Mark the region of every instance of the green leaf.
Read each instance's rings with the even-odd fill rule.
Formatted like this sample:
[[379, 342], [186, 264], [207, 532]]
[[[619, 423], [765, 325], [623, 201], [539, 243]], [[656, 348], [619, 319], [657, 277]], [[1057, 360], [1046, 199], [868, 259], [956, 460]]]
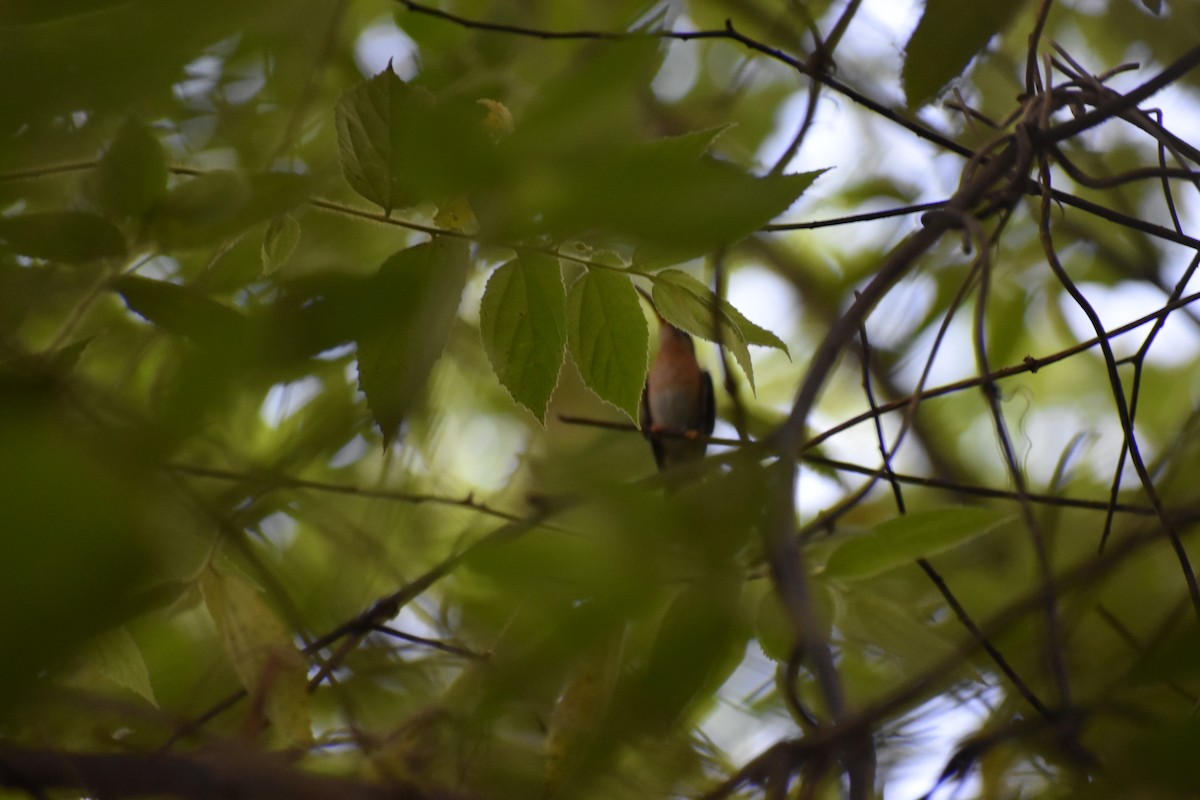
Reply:
[[567, 299], [566, 320], [568, 340], [572, 354], [586, 385], [602, 399], [626, 413], [632, 420], [636, 420], [648, 362], [649, 334], [636, 291], [629, 277], [612, 270], [591, 268], [573, 284]]
[[[785, 342], [772, 332], [754, 323], [742, 314], [739, 310], [726, 300], [720, 300], [720, 308], [722, 312], [737, 328], [743, 338], [748, 344], [769, 347], [781, 350], [790, 358], [790, 352]], [[691, 279], [690, 275], [680, 272], [679, 274]]]
[[641, 733], [664, 732], [687, 717], [689, 710], [702, 699], [711, 697], [740, 661], [747, 633], [738, 623], [744, 579], [736, 570], [722, 574], [711, 574], [683, 589], [670, 605], [661, 623], [645, 668], [634, 680], [632, 706], [638, 709]]
[[118, 256], [125, 252], [125, 241], [119, 230], [104, 218], [94, 214], [74, 211], [57, 211], [53, 212], [37, 212], [0, 218], [0, 240], [8, 251], [26, 256], [65, 263], [81, 263], [101, 258]]
[[273, 218], [268, 225], [264, 235], [261, 251], [263, 269], [262, 276], [268, 276], [287, 263], [299, 242], [301, 231], [298, 221], [289, 213]]
[[[763, 654], [774, 661], [785, 662], [792, 657], [797, 642], [795, 630], [774, 586], [761, 587], [754, 623], [754, 633]], [[814, 616], [827, 638], [831, 635], [837, 601], [834, 588], [826, 581], [813, 580], [810, 597], [814, 606]]]
[[1024, 4], [1019, 0], [991, 3], [963, 3], [956, 0], [927, 0], [923, 14], [907, 44], [903, 80], [910, 108], [915, 109], [925, 105], [952, 79], [963, 74], [972, 58], [979, 54], [993, 37], [1002, 31], [1021, 9]]
[[110, 146], [101, 159], [98, 170], [98, 202], [104, 210], [118, 217], [140, 218], [152, 209], [166, 194], [168, 174], [164, 153], [157, 139], [147, 127], [132, 116], [123, 124]]
[[652, 143], [613, 154], [598, 153], [574, 160], [531, 184], [539, 193], [529, 200], [540, 204], [546, 232], [564, 238], [596, 231], [639, 245], [637, 261], [644, 266], [658, 266], [682, 261], [735, 242], [756, 230], [787, 209], [811, 184], [821, 172], [754, 177], [734, 165], [707, 157], [697, 159], [682, 153], [664, 153], [665, 148]]
[[609, 43], [604, 47], [581, 52], [572, 62], [569, 69], [551, 75], [519, 120], [509, 146], [524, 158], [553, 162], [570, 161], [585, 153], [610, 153], [615, 142], [630, 141], [640, 129], [638, 96], [661, 66], [665, 51], [660, 42], [645, 38]]
[[75, 679], [85, 685], [94, 684], [104, 681], [138, 695], [153, 705], [157, 705], [148, 670], [140, 648], [126, 628], [120, 627], [103, 634], [92, 642], [84, 653], [82, 666]]
[[734, 125], [728, 124], [669, 137], [665, 137], [645, 144], [646, 152], [661, 158], [675, 160], [698, 160], [707, 155], [712, 146]]
[[90, 420], [84, 422], [73, 403], [65, 400], [44, 381], [27, 381], [11, 375], [0, 375], [0, 531], [4, 531], [5, 557], [0, 560], [0, 641], [21, 644], [7, 648], [0, 666], [0, 680], [6, 688], [0, 697], [0, 713], [26, 698], [25, 691], [38, 675], [54, 667], [92, 638], [124, 622], [133, 597], [147, 579], [154, 562], [146, 528], [151, 515], [153, 474], [134, 459], [126, 430], [108, 436]]
[[[187, 64], [212, 53], [214, 43], [236, 37], [242, 42], [261, 36], [265, 24], [277, 30], [302, 23], [284, 20], [283, 10], [296, 13], [295, 4], [283, 5], [276, 0], [248, 3], [237, 0], [216, 0], [200, 5], [188, 0], [53, 0], [19, 0], [16, 6], [7, 0], [0, 4], [0, 95], [5, 101], [0, 108], [0, 129], [12, 132], [27, 124], [38, 130], [81, 110], [87, 112], [90, 126], [100, 120], [126, 114], [132, 107], [161, 110], [172, 108], [182, 112], [178, 99], [171, 98], [171, 87], [183, 78]], [[80, 69], [80, 54], [85, 54], [93, 68]], [[273, 65], [281, 71], [284, 58]]]
[[914, 672], [927, 668], [937, 659], [950, 655], [955, 646], [925, 620], [920, 619], [912, 607], [892, 598], [875, 593], [862, 586], [856, 586], [853, 590], [845, 592], [842, 597], [844, 605], [835, 622], [839, 634], [854, 645], [855, 649], [877, 648], [905, 664]]
[[1010, 515], [986, 508], [968, 507], [950, 507], [937, 510], [904, 515], [888, 521], [861, 535], [847, 540], [832, 553], [826, 567], [826, 576], [845, 579], [863, 579], [912, 563], [916, 558], [929, 557], [959, 545], [990, 531], [1011, 519]]
[[246, 318], [238, 311], [214, 300], [192, 288], [128, 274], [115, 282], [115, 287], [132, 310], [170, 333], [191, 339], [202, 345], [218, 349], [237, 347], [236, 352], [243, 352], [249, 328]]
[[370, 80], [346, 90], [338, 99], [335, 110], [335, 119], [340, 158], [344, 176], [355, 191], [387, 212], [394, 208], [412, 206], [425, 199], [411, 181], [409, 160], [419, 147], [416, 138], [420, 133], [414, 120], [433, 105], [433, 96], [423, 88], [409, 86], [396, 75], [389, 64], [388, 68]]
[[293, 173], [265, 173], [252, 175], [226, 170], [217, 170], [192, 178], [169, 192], [152, 216], [151, 234], [167, 248], [184, 248], [202, 246], [236, 237], [252, 226], [282, 214], [307, 200], [311, 187], [311, 178]]
[[657, 310], [667, 321], [684, 331], [709, 341], [720, 342], [732, 352], [745, 373], [753, 390], [754, 386], [753, 368], [747, 344], [775, 347], [788, 353], [786, 345], [774, 334], [752, 323], [727, 301], [718, 299], [705, 285], [681, 270], [667, 270], [653, 276], [653, 298]]
[[557, 700], [548, 726], [546, 738], [546, 765], [543, 797], [555, 797], [597, 745], [598, 734], [610, 704], [620, 671], [624, 632], [618, 631], [597, 641], [572, 669]]
[[253, 699], [253, 707], [260, 708], [267, 719], [293, 745], [306, 745], [312, 741], [306, 673], [307, 663], [295, 646], [289, 633], [253, 586], [235, 575], [219, 573], [211, 568], [203, 573], [200, 583], [206, 606], [216, 626], [221, 647], [243, 687]]
[[[713, 309], [715, 304], [721, 324], [730, 326], [746, 343], [779, 349], [788, 354], [788, 347], [778, 336], [750, 321], [727, 300], [718, 299], [708, 287], [687, 273], [680, 270], [666, 270], [653, 276], [654, 288], [657, 293], [660, 288], [672, 315], [663, 314], [670, 321], [680, 320], [676, 326], [709, 340], [716, 341], [713, 325]], [[659, 298], [655, 295], [656, 305]]]
[[397, 252], [387, 260], [363, 292], [359, 309], [362, 319], [357, 344], [359, 383], [386, 445], [390, 443], [427, 380], [446, 343], [459, 306], [469, 267], [467, 246], [462, 240], [441, 238]]
[[494, 272], [487, 283], [480, 307], [480, 330], [483, 343], [494, 372], [515, 400], [527, 408], [544, 424], [547, 405], [557, 382], [566, 344], [565, 291], [557, 258], [538, 254], [528, 254], [504, 264]]
[[463, 194], [478, 183], [485, 182], [494, 174], [493, 147], [487, 138], [483, 122], [487, 110], [477, 104], [454, 100], [441, 102], [426, 89], [405, 83], [389, 68], [342, 93], [334, 110], [340, 159], [345, 178], [355, 191], [387, 212], [429, 200], [437, 202]]

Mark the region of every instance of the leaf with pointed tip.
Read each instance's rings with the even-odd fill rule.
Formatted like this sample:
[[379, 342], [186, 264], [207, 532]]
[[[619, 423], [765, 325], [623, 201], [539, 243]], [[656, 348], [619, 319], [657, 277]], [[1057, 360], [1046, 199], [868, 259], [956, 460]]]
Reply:
[[992, 509], [975, 507], [949, 507], [936, 510], [905, 515], [885, 522], [864, 534], [847, 540], [831, 554], [825, 572], [830, 577], [849, 579], [868, 578], [894, 568], [913, 563], [916, 559], [935, 555], [990, 531], [1009, 520], [1012, 516]]
[[640, 716], [640, 727], [646, 732], [664, 731], [675, 725], [725, 681], [740, 661], [748, 634], [739, 616], [745, 580], [732, 569], [722, 573], [714, 572], [683, 589], [667, 608], [644, 667], [631, 683], [632, 701]]
[[681, 149], [673, 150], [655, 141], [612, 153], [601, 153], [561, 165], [560, 170], [545, 176], [544, 185], [537, 186], [545, 231], [554, 236], [569, 236], [595, 230], [639, 245], [637, 261], [641, 266], [654, 267], [677, 263], [742, 239], [787, 209], [811, 184], [821, 172], [787, 175], [755, 176], [731, 164], [708, 156], [697, 158]]
[[637, 292], [628, 276], [612, 270], [591, 268], [574, 283], [567, 298], [567, 335], [572, 355], [587, 386], [601, 398], [626, 413], [632, 420], [636, 420], [648, 362], [649, 332], [638, 299]]
[[103, 217], [93, 214], [75, 211], [55, 211], [51, 212], [36, 212], [0, 218], [0, 246], [20, 255], [65, 263], [82, 263], [96, 259], [121, 255], [125, 250], [125, 241], [120, 231]]
[[406, 175], [409, 160], [418, 145], [413, 139], [419, 133], [412, 119], [433, 104], [433, 96], [425, 89], [408, 85], [395, 74], [389, 62], [388, 68], [371, 79], [348, 89], [339, 97], [335, 110], [338, 145], [343, 174], [354, 190], [387, 212], [395, 208], [414, 205], [424, 199]]
[[727, 124], [650, 141], [644, 145], [645, 152], [668, 159], [698, 160], [706, 156], [711, 148], [733, 125]]
[[335, 118], [340, 160], [345, 178], [355, 191], [387, 212], [429, 200], [440, 201], [465, 194], [478, 182], [485, 182], [494, 174], [493, 145], [488, 139], [485, 124], [487, 109], [475, 103], [452, 99], [441, 101], [425, 88], [408, 84], [398, 77], [390, 66], [381, 73], [343, 92], [336, 103]]
[[705, 285], [681, 270], [667, 270], [653, 275], [653, 297], [657, 310], [666, 320], [682, 330], [709, 341], [719, 342], [731, 350], [754, 390], [753, 368], [747, 344], [774, 347], [788, 353], [786, 345], [774, 334], [750, 322], [731, 304], [716, 297]]
[[389, 444], [424, 386], [446, 343], [459, 306], [470, 263], [466, 243], [456, 239], [441, 238], [397, 252], [386, 260], [361, 293], [359, 307], [361, 320], [357, 337], [359, 384], [366, 397], [368, 406], [383, 435], [385, 446]]
[[300, 225], [290, 213], [273, 218], [268, 225], [264, 236], [261, 250], [262, 268], [262, 275], [267, 276], [273, 273], [287, 262], [295, 250], [301, 235]]
[[948, 82], [965, 72], [970, 61], [984, 49], [993, 36], [1001, 32], [1020, 10], [1023, 4], [1020, 0], [991, 3], [963, 3], [958, 0], [928, 0], [920, 20], [906, 46], [903, 80], [909, 107], [914, 110], [931, 101]]
[[305, 659], [296, 648], [287, 630], [253, 586], [234, 574], [222, 574], [211, 568], [203, 573], [200, 583], [206, 607], [216, 626], [220, 644], [244, 689], [255, 699], [253, 704], [290, 743], [305, 746], [312, 741]]
[[218, 349], [233, 347], [244, 348], [249, 331], [247, 318], [240, 312], [205, 295], [193, 288], [128, 274], [115, 281], [115, 287], [132, 310], [172, 334], [188, 338], [202, 345]]
[[81, 667], [74, 679], [87, 687], [103, 681], [135, 693], [153, 705], [157, 706], [148, 670], [142, 653], [137, 643], [125, 627], [119, 627], [97, 637], [86, 649]]
[[494, 372], [515, 400], [527, 408], [544, 424], [546, 408], [557, 382], [564, 355], [567, 333], [564, 307], [567, 299], [557, 258], [539, 254], [526, 254], [503, 265], [490, 276], [480, 306], [480, 330], [483, 343]]

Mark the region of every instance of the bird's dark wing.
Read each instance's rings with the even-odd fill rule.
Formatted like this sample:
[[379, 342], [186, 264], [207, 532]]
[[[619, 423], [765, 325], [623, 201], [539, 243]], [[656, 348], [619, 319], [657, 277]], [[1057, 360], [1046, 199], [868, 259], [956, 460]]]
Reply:
[[648, 385], [643, 388], [639, 409], [639, 424], [643, 435], [651, 444], [657, 467], [661, 470], [665, 468], [665, 456], [663, 444], [660, 437], [656, 436], [652, 433], [653, 422], [650, 411], [648, 389]]
[[706, 436], [710, 436], [714, 430], [716, 417], [715, 398], [711, 374], [706, 370], [701, 373], [701, 387], [702, 433]]

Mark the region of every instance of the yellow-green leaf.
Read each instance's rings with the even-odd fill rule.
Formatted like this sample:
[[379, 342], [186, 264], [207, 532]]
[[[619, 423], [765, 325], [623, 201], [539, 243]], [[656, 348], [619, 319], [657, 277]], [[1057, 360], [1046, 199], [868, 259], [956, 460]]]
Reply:
[[593, 268], [580, 277], [572, 286], [567, 300], [567, 333], [572, 355], [587, 386], [600, 397], [636, 420], [647, 367], [649, 332], [639, 304], [637, 293], [628, 276], [612, 270]]
[[368, 405], [383, 434], [385, 444], [391, 441], [412, 405], [422, 390], [446, 343], [459, 306], [469, 267], [467, 248], [461, 240], [439, 239], [397, 252], [387, 260], [358, 297], [359, 333], [356, 338], [360, 387], [366, 396]]
[[613, 695], [620, 670], [624, 630], [599, 639], [570, 672], [555, 706], [547, 732], [546, 749], [547, 753], [543, 798], [553, 797], [562, 786], [568, 783], [576, 769], [587, 760], [594, 745]]
[[653, 297], [657, 310], [668, 322], [691, 334], [710, 341], [719, 342], [730, 349], [745, 373], [752, 389], [754, 385], [753, 367], [747, 344], [775, 347], [787, 353], [787, 347], [777, 336], [751, 322], [727, 301], [719, 299], [703, 284], [688, 274], [679, 270], [667, 270], [654, 275]]
[[290, 214], [284, 214], [271, 220], [264, 235], [261, 251], [262, 265], [262, 276], [268, 276], [287, 263], [299, 242], [301, 231], [298, 221]]
[[826, 565], [826, 574], [830, 577], [849, 579], [867, 578], [912, 562], [918, 558], [933, 556], [983, 534], [1009, 520], [1012, 516], [989, 508], [971, 507], [951, 507], [938, 510], [908, 514], [888, 521], [861, 535], [850, 538], [834, 551]]
[[964, 3], [957, 0], [927, 0], [921, 19], [907, 44], [903, 76], [909, 107], [914, 109], [926, 104], [952, 79], [963, 74], [972, 58], [981, 52], [995, 34], [1000, 33], [1022, 8], [1022, 0], [988, 3]]
[[140, 648], [127, 629], [122, 626], [97, 637], [82, 654], [82, 663], [75, 678], [86, 685], [95, 683], [100, 679], [118, 687], [134, 692], [152, 704], [157, 705], [148, 670]]
[[562, 364], [566, 340], [565, 291], [557, 258], [538, 254], [528, 254], [502, 265], [493, 274], [487, 284], [480, 306], [480, 330], [483, 343], [494, 372], [515, 400], [527, 408], [542, 422]]
[[254, 587], [242, 578], [210, 568], [203, 573], [200, 583], [206, 606], [216, 626], [221, 646], [240, 682], [275, 728], [291, 743], [301, 746], [312, 742], [306, 675], [306, 661], [296, 648], [285, 627]]

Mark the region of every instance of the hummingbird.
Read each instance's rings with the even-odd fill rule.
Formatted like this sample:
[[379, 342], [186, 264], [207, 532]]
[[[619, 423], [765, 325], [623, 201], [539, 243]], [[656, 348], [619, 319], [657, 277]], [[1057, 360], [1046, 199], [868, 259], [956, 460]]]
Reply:
[[704, 457], [707, 445], [706, 438], [712, 434], [715, 422], [715, 401], [711, 374], [701, 368], [696, 358], [693, 337], [660, 318], [658, 353], [648, 373], [640, 404], [640, 426], [644, 435], [651, 443], [658, 468], [663, 471], [678, 464], [696, 461]]

